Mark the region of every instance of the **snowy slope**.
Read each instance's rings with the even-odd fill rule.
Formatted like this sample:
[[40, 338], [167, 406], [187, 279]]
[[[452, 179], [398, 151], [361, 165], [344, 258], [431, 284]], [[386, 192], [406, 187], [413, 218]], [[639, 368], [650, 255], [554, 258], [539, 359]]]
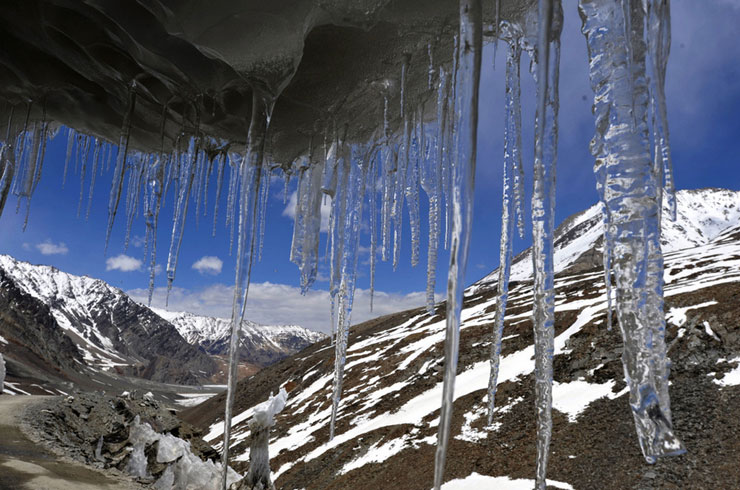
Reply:
[[[661, 241], [664, 253], [699, 246], [705, 244], [729, 227], [740, 224], [740, 192], [723, 189], [700, 189], [677, 191], [677, 220], [672, 222], [668, 217], [668, 212], [665, 206]], [[601, 205], [597, 204], [587, 210], [569, 217], [556, 229], [555, 250], [555, 269], [558, 273], [573, 265], [580, 258], [598, 250], [599, 255], [602, 249], [601, 240], [603, 229]], [[512, 265], [511, 280], [525, 280], [532, 275], [531, 255], [526, 251], [517, 256]], [[487, 284], [497, 280], [497, 271], [481, 279], [480, 283]]]
[[[264, 370], [239, 387], [233, 438], [237, 464], [246, 469], [249, 456], [249, 420], [256, 406], [282, 385], [292, 387], [286, 409], [279, 417], [269, 445], [273, 478], [278, 488], [381, 488], [430, 489], [442, 388], [444, 311], [440, 306], [432, 316], [421, 309], [401, 313], [379, 322], [368, 322], [352, 329], [336, 438], [328, 443], [328, 426], [331, 410], [333, 351], [325, 341], [295, 356], [293, 364]], [[740, 229], [737, 193], [711, 190], [679, 193], [683, 242], [665, 256], [667, 338], [671, 360], [674, 425], [692, 448], [686, 457], [661, 463], [648, 487], [702, 487], [713, 474], [740, 476], [736, 462], [740, 445], [729, 446], [725, 436], [740, 429], [734, 413], [740, 394], [740, 324], [736, 323], [740, 310]], [[556, 280], [556, 318], [553, 449], [548, 476], [568, 488], [642, 488], [640, 477], [646, 470], [634, 435], [621, 364], [621, 338], [617, 329], [606, 331], [603, 275], [599, 268], [560, 275]], [[510, 291], [494, 426], [485, 428], [485, 405], [489, 368], [490, 335], [495, 308], [495, 294], [490, 288], [472, 288], [464, 304], [452, 436], [445, 477], [450, 480], [493, 481], [473, 474], [517, 480], [534, 476], [533, 359], [531, 315], [532, 291], [528, 282], [519, 282]], [[207, 441], [218, 446], [223, 433], [222, 395], [188, 411], [187, 417], [205, 427]], [[584, 251], [597, 224], [584, 213], [570, 219], [572, 226], [592, 222], [568, 244]]]
[[[295, 325], [261, 325], [244, 319], [242, 326], [242, 358], [259, 365], [266, 365], [278, 359], [291, 355], [316, 342], [325, 339], [327, 335]], [[228, 351], [231, 323], [229, 319], [201, 316], [186, 312], [172, 312], [162, 309], [152, 308], [153, 311], [174, 325], [185, 340], [191, 344], [203, 347], [208, 353], [216, 355], [227, 355]]]
[[[187, 343], [172, 325], [131, 299], [122, 291], [101, 280], [69, 274], [50, 266], [29, 264], [5, 255], [0, 255], [0, 268], [19, 289], [47, 306], [55, 322], [76, 345], [87, 365], [100, 369], [133, 368], [150, 372], [147, 377], [166, 376], [168, 382], [181, 381], [194, 382], [196, 378], [213, 374], [218, 366], [205, 353]], [[153, 369], [155, 363], [166, 363], [168, 369]]]

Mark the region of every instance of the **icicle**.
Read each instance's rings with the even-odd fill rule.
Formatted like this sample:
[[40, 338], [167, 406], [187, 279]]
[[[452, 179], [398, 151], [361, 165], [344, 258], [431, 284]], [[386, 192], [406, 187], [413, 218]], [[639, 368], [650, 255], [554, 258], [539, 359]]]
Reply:
[[[272, 175], [272, 168], [266, 164], [263, 170], [264, 176], [262, 180], [263, 182], [260, 199], [259, 224], [259, 235], [258, 260], [262, 261], [262, 254], [264, 243], [265, 230], [267, 218], [267, 208], [269, 197], [269, 191]], [[320, 193], [319, 186], [317, 185], [316, 190], [319, 195]]]
[[62, 186], [62, 190], [66, 183], [67, 176], [68, 172], [70, 158], [71, 158], [74, 145], [75, 138], [76, 132], [70, 127], [68, 127], [68, 134], [66, 152], [65, 162], [63, 175]]
[[139, 152], [135, 152], [130, 158], [129, 164], [131, 168], [129, 175], [126, 203], [126, 223], [124, 243], [124, 250], [127, 250], [130, 242], [130, 236], [134, 218], [137, 212], [140, 192], [142, 179], [144, 175], [145, 165], [145, 155]]
[[646, 6], [648, 51], [651, 59], [650, 95], [653, 107], [657, 109], [658, 118], [653, 125], [654, 139], [656, 148], [654, 157], [657, 165], [662, 164], [662, 170], [665, 184], [665, 196], [669, 213], [669, 217], [672, 221], [676, 221], [676, 209], [675, 186], [673, 174], [673, 167], [670, 146], [670, 140], [665, 93], [665, 79], [671, 41], [670, 14], [670, 5], [669, 0], [647, 0], [642, 3], [644, 10]]
[[230, 152], [228, 156], [229, 157], [230, 177], [227, 201], [227, 208], [226, 225], [229, 226], [229, 254], [231, 255], [233, 250], [233, 246], [236, 227], [236, 209], [238, 202], [239, 168], [241, 168], [243, 157], [238, 153], [234, 152]]
[[[445, 225], [449, 229], [448, 217], [450, 180], [449, 168], [450, 142], [447, 136], [450, 132], [449, 123], [449, 112], [451, 101], [449, 95], [452, 89], [449, 75], [445, 69], [440, 66], [439, 82], [437, 96], [437, 134], [436, 138], [437, 152], [437, 162], [440, 186], [437, 201], [438, 213], [437, 224], [437, 234], [441, 233], [441, 214], [444, 209]], [[434, 277], [427, 276], [427, 295], [429, 295], [429, 281], [436, 281], [436, 255], [440, 244], [436, 243], [434, 250], [435, 258]], [[442, 201], [444, 197], [446, 207], [442, 208]], [[445, 248], [447, 241], [447, 228], [445, 234]], [[429, 296], [427, 296], [427, 304], [429, 301]]]
[[231, 324], [228, 383], [224, 422], [225, 427], [223, 445], [222, 463], [224, 467], [222, 490], [227, 490], [227, 473], [229, 458], [232, 412], [237, 382], [239, 328], [242, 322], [246, 305], [255, 245], [255, 233], [257, 218], [258, 196], [267, 127], [271, 104], [267, 104], [255, 91], [252, 103], [252, 115], [248, 134], [247, 153], [240, 166], [240, 191], [238, 245], [236, 261], [236, 272]]
[[33, 184], [36, 171], [36, 167], [38, 160], [43, 138], [43, 123], [37, 121], [33, 126], [31, 133], [31, 145], [24, 160], [21, 184], [19, 195], [28, 198], [32, 195]]
[[83, 142], [83, 148], [81, 152], [82, 156], [81, 168], [80, 173], [80, 188], [77, 212], [77, 218], [80, 218], [81, 214], [82, 206], [84, 195], [84, 184], [89, 153], [90, 140], [90, 136], [86, 135], [85, 134]]
[[225, 168], [226, 159], [223, 155], [219, 155], [216, 160], [217, 172], [216, 192], [214, 202], [213, 223], [213, 227], [212, 236], [215, 237], [218, 217], [218, 212], [221, 193], [223, 182], [224, 166]]
[[[396, 167], [396, 182], [393, 200], [393, 206], [391, 215], [394, 219], [394, 236], [393, 267], [396, 271], [400, 257], [403, 223], [403, 209], [404, 197], [406, 193], [406, 183], [411, 141], [411, 123], [405, 98], [407, 80], [410, 56], [406, 54], [403, 61], [401, 75], [400, 100], [400, 113], [402, 121], [403, 132], [401, 145], [397, 154]], [[412, 234], [414, 233], [412, 225]]]
[[13, 108], [9, 117], [6, 134], [5, 142], [0, 144], [0, 164], [3, 170], [0, 179], [0, 217], [1, 217], [8, 197], [15, 172], [15, 158], [13, 145], [11, 143], [10, 131], [11, 131], [14, 108]]
[[166, 271], [167, 275], [167, 303], [175, 277], [180, 247], [182, 242], [190, 195], [196, 171], [198, 164], [197, 160], [202, 157], [197, 148], [197, 138], [191, 137], [189, 141], [188, 149], [185, 154], [179, 157], [180, 162], [178, 177], [178, 184], [176, 192], [174, 218]]
[[136, 83], [134, 80], [130, 87], [126, 112], [124, 116], [119, 142], [116, 163], [109, 201], [108, 212], [108, 223], [106, 232], [105, 249], [107, 251], [109, 241], [122, 193], [126, 168], [126, 157], [128, 149], [128, 142], [130, 134], [133, 114], [135, 109], [136, 97]]
[[445, 197], [445, 236], [444, 245], [445, 249], [449, 249], [452, 229], [452, 199], [453, 201], [452, 168], [455, 148], [454, 135], [454, 130], [456, 118], [456, 93], [457, 87], [455, 81], [457, 80], [459, 57], [459, 35], [454, 36], [453, 66], [451, 74], [451, 82], [449, 85], [448, 106], [446, 110], [448, 118], [445, 124], [445, 145], [448, 149], [446, 157], [443, 161], [442, 170], [442, 180], [443, 190]]
[[85, 220], [88, 221], [91, 210], [94, 188], [96, 180], [98, 163], [102, 146], [102, 140], [95, 138], [95, 142], [93, 154], [92, 168], [91, 173], [91, 178], [88, 196], [88, 203], [86, 211]]
[[148, 166], [147, 185], [149, 192], [145, 214], [145, 219], [147, 232], [147, 249], [150, 258], [149, 263], [149, 277], [148, 304], [151, 305], [154, 288], [156, 272], [157, 238], [158, 223], [162, 200], [165, 176], [165, 168], [166, 164], [164, 154], [161, 147], [160, 152], [155, 155], [153, 164]]
[[376, 255], [377, 245], [377, 177], [377, 164], [381, 152], [377, 152], [370, 161], [370, 166], [368, 170], [368, 178], [367, 187], [369, 191], [370, 237], [370, 305], [370, 310], [372, 313], [374, 298], [375, 272], [377, 259]]
[[632, 27], [632, 73], [627, 73], [624, 21], [625, 11], [609, 0], [580, 0], [579, 7], [589, 52], [591, 85], [594, 92], [594, 112], [596, 120], [596, 133], [591, 145], [592, 152], [597, 159], [596, 171], [604, 171], [604, 200], [610, 220], [605, 233], [605, 243], [612, 242], [613, 268], [616, 285], [616, 311], [624, 342], [623, 362], [630, 393], [630, 403], [642, 452], [648, 462], [653, 463], [660, 457], [680, 454], [686, 451], [674, 432], [671, 424], [663, 306], [663, 262], [660, 247], [660, 181], [650, 156], [647, 135], [648, 96], [646, 74], [645, 43], [643, 39], [643, 11], [639, 0], [631, 0], [627, 13]]
[[393, 167], [393, 151], [387, 146], [381, 150], [382, 165], [383, 191], [381, 214], [381, 260], [387, 261], [390, 254], [390, 245], [391, 241], [390, 234], [390, 227], [392, 218], [393, 200], [393, 191], [395, 188], [396, 173]]
[[[342, 387], [343, 376], [353, 301], [356, 282], [359, 242], [364, 192], [367, 179], [368, 163], [370, 149], [355, 147], [340, 165], [340, 174], [345, 172], [346, 178], [341, 180], [344, 190], [345, 212], [341, 221], [341, 237], [343, 244], [341, 251], [341, 278], [337, 293], [336, 339], [335, 348], [335, 365], [330, 428], [330, 440], [334, 438]], [[337, 199], [340, 194], [338, 190]]]
[[[32, 132], [31, 147], [26, 158], [26, 162], [23, 166], [24, 173], [22, 175], [23, 182], [19, 196], [26, 197], [26, 210], [22, 230], [25, 231], [27, 227], [30, 211], [31, 200], [41, 177], [45, 155], [47, 140], [48, 123], [46, 120], [46, 110], [44, 106], [42, 121], [34, 123], [34, 128]], [[29, 106], [29, 115], [30, 113], [30, 104]]]
[[305, 294], [314, 282], [316, 277], [318, 264], [318, 248], [319, 244], [321, 219], [320, 210], [322, 195], [321, 183], [325, 175], [324, 169], [325, 159], [319, 158], [314, 158], [313, 144], [310, 145], [308, 157], [303, 159], [297, 166], [298, 170], [298, 184], [293, 237], [290, 260], [298, 266], [301, 273], [301, 286], [302, 294]]
[[553, 252], [555, 189], [555, 170], [557, 154], [557, 138], [559, 54], [559, 40], [562, 15], [559, 1], [549, 0], [539, 0], [537, 44], [534, 69], [537, 86], [537, 98], [535, 132], [534, 186], [532, 200], [532, 217], [533, 239], [532, 256], [534, 272], [533, 324], [535, 341], [535, 405], [537, 416], [537, 455], [535, 488], [544, 490], [546, 486], [546, 474], [552, 428], [552, 360], [554, 348], [554, 273]]
[[[409, 136], [406, 142], [409, 146], [405, 157], [407, 161], [406, 175], [405, 194], [406, 201], [409, 214], [409, 224], [411, 231], [411, 254], [410, 261], [412, 266], [416, 266], [419, 260], [420, 246], [420, 227], [419, 204], [419, 139], [414, 136]], [[411, 123], [409, 123], [410, 128], [415, 126]]]
[[289, 172], [284, 172], [283, 177], [284, 175], [284, 185], [283, 200], [283, 204], [286, 205], [287, 204], [288, 196], [288, 192], [290, 183], [291, 173]]
[[215, 162], [215, 160], [218, 156], [209, 151], [207, 161], [208, 161], [208, 165], [202, 186], [203, 204], [203, 217], [207, 217], [208, 201], [208, 194], [210, 187], [210, 180]]
[[210, 160], [206, 155], [205, 151], [201, 152], [202, 157], [197, 160], [196, 179], [194, 182], [195, 190], [195, 214], [196, 231], [199, 226], [200, 209], [201, 209], [203, 190], [203, 184], [205, 177], [206, 170], [209, 164]]
[[348, 201], [347, 203], [348, 182], [350, 170], [350, 163], [351, 153], [344, 143], [347, 131], [346, 126], [342, 136], [337, 145], [337, 162], [335, 170], [337, 182], [335, 194], [332, 200], [331, 240], [330, 275], [330, 282], [329, 291], [333, 300], [338, 292], [341, 280], [341, 266], [344, 253], [344, 242], [346, 238], [343, 229], [346, 220]]
[[506, 68], [506, 112], [505, 121], [502, 210], [502, 219], [497, 291], [497, 299], [490, 359], [491, 368], [488, 389], [488, 425], [492, 425], [500, 364], [500, 357], [504, 323], [508, 294], [509, 279], [513, 250], [514, 220], [515, 222], [514, 190], [515, 168], [521, 165], [521, 117], [520, 94], [520, 59], [521, 53], [520, 40], [521, 34], [513, 25], [505, 25], [508, 44]]
[[455, 78], [456, 109], [454, 131], [457, 135], [451, 186], [452, 190], [453, 226], [448, 277], [445, 353], [445, 369], [435, 465], [434, 488], [439, 490], [443, 482], [444, 467], [450, 432], [454, 399], [454, 387], [457, 368], [460, 320], [464, 287], [464, 275], [467, 262], [472, 225], [478, 115], [477, 111], [482, 47], [482, 12], [480, 0], [460, 0], [460, 21], [459, 68]]
[[440, 226], [440, 201], [442, 189], [441, 173], [443, 160], [445, 156], [444, 138], [446, 118], [447, 92], [447, 74], [445, 70], [440, 68], [439, 84], [437, 94], [437, 131], [433, 154], [426, 157], [426, 173], [422, 172], [422, 186], [427, 194], [429, 202], [429, 225], [426, 300], [426, 305], [428, 313], [433, 315], [435, 303], [435, 293], [437, 257], [439, 244]]

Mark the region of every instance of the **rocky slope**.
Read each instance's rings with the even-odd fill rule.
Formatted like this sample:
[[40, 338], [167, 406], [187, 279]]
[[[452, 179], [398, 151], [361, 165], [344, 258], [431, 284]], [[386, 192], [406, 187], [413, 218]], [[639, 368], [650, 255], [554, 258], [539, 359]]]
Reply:
[[[666, 306], [668, 354], [672, 362], [671, 389], [674, 424], [689, 453], [648, 466], [640, 453], [629, 408], [621, 361], [622, 343], [618, 328], [606, 330], [603, 275], [599, 267], [570, 267], [585, 253], [597, 256], [599, 222], [592, 210], [572, 217], [559, 229], [560, 273], [556, 280], [556, 321], [553, 443], [548, 475], [561, 488], [733, 488], [740, 479], [740, 446], [735, 435], [740, 432], [740, 420], [734, 415], [740, 399], [740, 237], [739, 194], [715, 189], [679, 193], [679, 221], [675, 226], [666, 220], [664, 239], [673, 244], [672, 232], [685, 238], [681, 246], [666, 254]], [[432, 485], [435, 446], [442, 387], [444, 324], [444, 305], [439, 305], [432, 316], [419, 308], [356, 325], [351, 332], [343, 395], [335, 440], [328, 442], [333, 362], [333, 351], [326, 340], [253, 376], [240, 384], [235, 417], [236, 466], [242, 472], [249, 462], [249, 420], [252, 408], [284, 384], [292, 388], [286, 409], [278, 416], [270, 446], [273, 475], [277, 488], [429, 489]], [[469, 289], [465, 299], [451, 443], [446, 468], [446, 480], [457, 480], [458, 488], [484, 488], [514, 482], [531, 488], [534, 473], [535, 447], [531, 305], [531, 282], [519, 279], [511, 284], [494, 425], [485, 427], [485, 392], [489, 372], [488, 357], [495, 304], [494, 274]], [[206, 430], [205, 440], [218, 446], [223, 432], [223, 395], [187, 411], [186, 418]]]
[[[53, 267], [32, 265], [0, 254], [0, 277], [3, 281], [2, 296], [6, 305], [5, 314], [0, 322], [0, 334], [9, 342], [27, 349], [45, 349], [49, 351], [41, 354], [45, 361], [62, 369], [68, 366], [60, 362], [59, 356], [68, 356], [97, 370], [109, 370], [161, 382], [185, 384], [195, 384], [207, 379], [218, 370], [217, 363], [201, 349], [187, 343], [180, 335], [173, 325], [131, 299], [124, 293], [101, 280], [67, 274]], [[6, 356], [12, 359], [15, 354], [14, 349], [7, 349]], [[13, 320], [9, 317], [10, 312], [18, 312]], [[69, 340], [77, 348], [71, 350]], [[52, 345], [58, 337], [57, 346]]]
[[[245, 319], [242, 324], [242, 339], [240, 345], [240, 359], [260, 367], [265, 367], [298, 352], [312, 344], [326, 338], [327, 335], [294, 325], [260, 325]], [[231, 326], [231, 321], [227, 319], [196, 315], [188, 312], [173, 312], [152, 308], [156, 313], [173, 324], [184, 339], [191, 344], [202, 347], [208, 353], [214, 355], [228, 355]]]

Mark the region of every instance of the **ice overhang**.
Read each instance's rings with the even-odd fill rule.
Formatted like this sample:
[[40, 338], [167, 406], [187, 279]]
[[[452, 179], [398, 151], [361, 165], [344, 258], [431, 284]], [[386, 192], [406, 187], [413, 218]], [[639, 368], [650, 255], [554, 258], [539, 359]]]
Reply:
[[[0, 122], [0, 134], [6, 134], [8, 120], [12, 120], [11, 134], [16, 134], [27, 122], [44, 118], [117, 143], [132, 91], [137, 92], [128, 147], [149, 152], [160, 150], [164, 123], [164, 149], [168, 152], [179, 134], [203, 134], [237, 148], [245, 144], [254, 89], [275, 101], [267, 143], [268, 159], [286, 166], [307, 150], [312, 137], [320, 137], [334, 127], [348, 130], [348, 140], [366, 141], [384, 120], [384, 100], [388, 99], [388, 120], [393, 131], [400, 125], [399, 83], [403, 61], [408, 60], [406, 98], [415, 107], [426, 101], [430, 118], [434, 113], [435, 96], [428, 84], [431, 58], [434, 71], [452, 62], [453, 44], [459, 21], [458, 3], [447, 0], [137, 0], [8, 0], [0, 11], [0, 113], [5, 115]], [[536, 7], [534, 0], [501, 0], [499, 18], [517, 20]], [[495, 2], [485, 2], [484, 25], [494, 26]]]

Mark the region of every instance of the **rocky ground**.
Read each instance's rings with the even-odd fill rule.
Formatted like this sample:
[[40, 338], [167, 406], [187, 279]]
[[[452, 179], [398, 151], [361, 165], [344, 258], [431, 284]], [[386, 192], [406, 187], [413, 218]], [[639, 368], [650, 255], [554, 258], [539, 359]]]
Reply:
[[[76, 393], [67, 397], [49, 397], [30, 408], [25, 415], [29, 435], [57, 454], [73, 460], [116, 475], [126, 474], [131, 456], [130, 430], [135, 418], [147, 423], [157, 432], [171, 434], [189, 442], [192, 452], [203, 460], [219, 460], [219, 455], [200, 438], [200, 432], [191, 425], [183, 422], [176, 416], [176, 412], [150, 397], [140, 393], [115, 396], [95, 392], [91, 393]], [[147, 467], [153, 478], [138, 478], [140, 484], [151, 484], [167, 469], [167, 464], [157, 462], [158, 441], [146, 446], [145, 451], [148, 461]]]
[[[668, 354], [672, 362], [671, 395], [674, 427], [689, 452], [682, 456], [663, 460], [648, 466], [640, 453], [626, 392], [621, 362], [622, 342], [618, 327], [606, 330], [600, 271], [561, 277], [557, 286], [556, 337], [564, 340], [555, 357], [555, 383], [567, 389], [583, 383], [587, 390], [608, 388], [576, 414], [564, 409], [569, 396], [556, 396], [553, 433], [548, 477], [578, 489], [737, 488], [740, 481], [740, 419], [735, 415], [740, 402], [740, 386], [726, 381], [727, 374], [737, 370], [740, 359], [740, 326], [736, 318], [740, 301], [740, 282], [727, 279], [738, 272], [719, 259], [691, 261], [687, 258], [667, 269], [667, 275], [683, 278], [669, 283], [666, 304]], [[325, 341], [240, 383], [237, 399], [238, 412], [263, 401], [282, 384], [294, 388], [285, 411], [279, 415], [271, 443], [271, 464], [277, 488], [368, 490], [387, 487], [426, 490], [432, 487], [439, 395], [435, 390], [442, 380], [443, 307], [439, 307], [433, 317], [419, 309], [371, 321], [353, 328], [336, 441], [327, 443], [333, 351]], [[485, 429], [484, 404], [494, 291], [482, 289], [466, 297], [458, 376], [451, 440], [444, 479], [463, 479], [473, 473], [531, 479], [534, 474], [535, 451], [534, 380], [530, 371], [508, 361], [531, 362], [525, 352], [532, 343], [529, 285], [514, 283], [505, 335], [502, 370], [516, 370], [518, 375], [502, 375], [493, 430]], [[184, 413], [186, 419], [210, 432], [206, 441], [219, 445], [217, 426], [224, 400], [222, 394]], [[246, 470], [249, 435], [245, 424], [236, 427], [236, 470]]]
[[29, 435], [34, 433], [27, 422], [39, 413], [41, 406], [51, 403], [50, 397], [0, 395], [0, 463], [0, 489], [5, 490], [39, 489], [50, 490], [135, 490], [143, 487], [126, 476], [114, 471], [97, 469], [69, 458], [61, 451], [53, 452]]

